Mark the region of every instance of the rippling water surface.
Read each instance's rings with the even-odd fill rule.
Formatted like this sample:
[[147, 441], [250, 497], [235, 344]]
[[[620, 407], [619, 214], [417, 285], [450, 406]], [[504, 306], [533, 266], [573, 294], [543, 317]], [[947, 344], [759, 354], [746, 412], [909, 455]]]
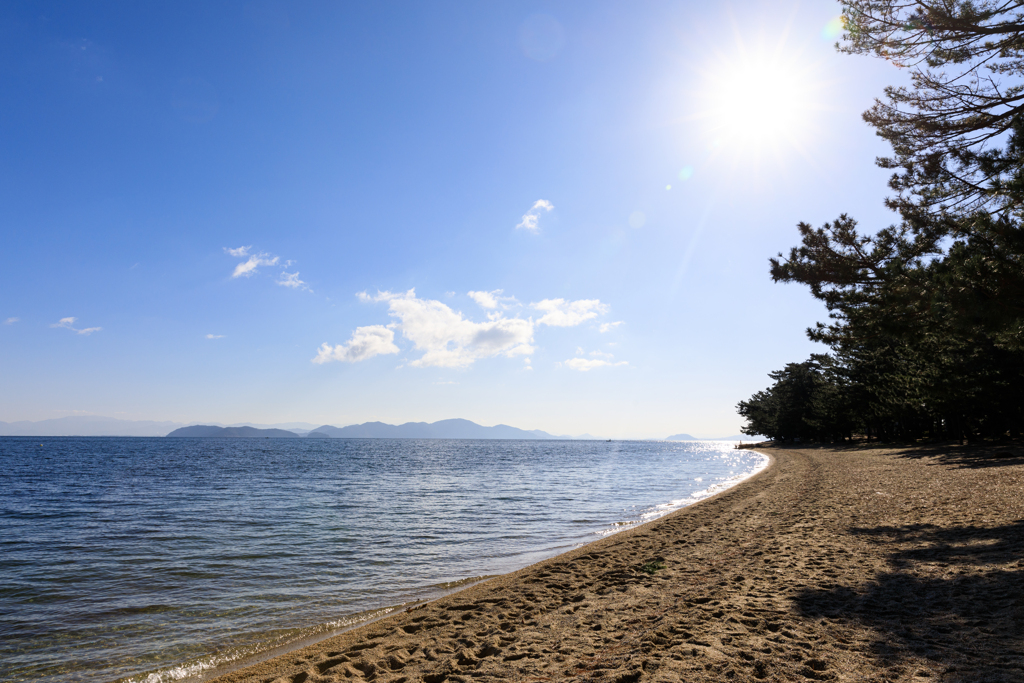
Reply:
[[488, 441], [452, 440], [34, 438], [0, 437], [0, 679], [10, 681], [195, 681], [277, 648], [292, 647], [384, 613], [406, 602], [434, 597], [473, 578], [507, 572], [689, 504], [763, 466], [766, 458], [719, 442]]

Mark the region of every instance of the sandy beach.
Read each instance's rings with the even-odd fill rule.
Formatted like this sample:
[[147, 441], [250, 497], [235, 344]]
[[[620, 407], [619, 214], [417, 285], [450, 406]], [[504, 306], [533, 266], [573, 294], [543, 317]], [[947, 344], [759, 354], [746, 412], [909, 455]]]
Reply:
[[758, 476], [703, 502], [642, 526], [301, 649], [215, 679], [220, 683], [348, 681], [406, 682], [527, 681], [865, 681], [1024, 681], [1024, 448], [947, 446], [909, 449], [757, 449], [772, 456], [773, 464]]

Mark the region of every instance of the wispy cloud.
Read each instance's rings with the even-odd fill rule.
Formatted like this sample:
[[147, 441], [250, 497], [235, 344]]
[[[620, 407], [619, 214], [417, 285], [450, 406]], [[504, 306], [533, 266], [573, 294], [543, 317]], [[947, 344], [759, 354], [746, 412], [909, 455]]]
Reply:
[[282, 271], [280, 277], [277, 281], [277, 284], [283, 286], [295, 289], [312, 291], [305, 282], [299, 279], [299, 272], [289, 273]]
[[368, 359], [378, 355], [399, 353], [399, 349], [394, 343], [394, 332], [386, 326], [380, 325], [357, 327], [351, 337], [346, 343], [337, 345], [333, 347], [327, 343], [322, 344], [316, 357], [311, 360], [315, 363], [321, 364], [333, 361], [354, 362]]
[[561, 298], [557, 299], [547, 299], [529, 305], [533, 308], [545, 314], [536, 322], [539, 324], [560, 327], [568, 327], [575, 326], [607, 312], [608, 306], [596, 299], [569, 301]]
[[385, 301], [393, 295], [389, 292], [384, 292], [378, 291], [377, 295], [370, 295], [366, 290], [356, 293], [356, 297], [363, 303], [374, 303], [382, 301]]
[[233, 257], [245, 260], [237, 264], [232, 273], [231, 278], [250, 277], [258, 272], [259, 268], [266, 267], [281, 266], [282, 270], [276, 281], [276, 284], [296, 290], [313, 292], [307, 283], [299, 278], [299, 272], [290, 273], [285, 270], [293, 264], [293, 260], [283, 260], [278, 256], [264, 252], [252, 253], [252, 245], [235, 248], [224, 247], [224, 252]]
[[551, 211], [554, 207], [552, 203], [543, 199], [536, 201], [530, 209], [523, 215], [520, 223], [516, 225], [516, 229], [523, 229], [535, 233], [539, 231], [539, 216], [543, 213]]
[[488, 292], [480, 291], [469, 291], [468, 294], [477, 304], [486, 309], [496, 309], [500, 307], [506, 310], [512, 306], [518, 304], [514, 296], [502, 296], [503, 290], [499, 289]]
[[576, 357], [563, 362], [563, 364], [571, 369], [582, 372], [586, 372], [596, 368], [628, 365], [628, 361], [613, 362], [609, 360], [598, 358], [590, 358]]
[[585, 358], [586, 352], [582, 347], [577, 347], [576, 352], [576, 357], [563, 362], [562, 364], [576, 371], [585, 372], [601, 367], [610, 367], [628, 365], [628, 361], [613, 362], [614, 355], [610, 353], [596, 350], [589, 353], [590, 358]]
[[4, 324], [10, 325], [16, 323], [20, 321], [20, 318], [16, 317], [10, 317], [5, 320]]
[[62, 328], [70, 330], [80, 335], [89, 335], [102, 329], [101, 327], [93, 327], [80, 329], [73, 327], [77, 319], [76, 317], [67, 317], [62, 319], [57, 323], [51, 324], [51, 328]]
[[232, 274], [232, 278], [245, 277], [249, 277], [257, 272], [257, 269], [261, 266], [274, 266], [280, 261], [279, 257], [263, 253], [251, 255], [247, 260], [237, 264]]
[[207, 334], [205, 337], [207, 339], [219, 339], [224, 338], [224, 335]]
[[625, 323], [622, 321], [603, 323], [599, 326], [599, 330], [602, 334], [607, 332], [623, 324], [624, 324]]

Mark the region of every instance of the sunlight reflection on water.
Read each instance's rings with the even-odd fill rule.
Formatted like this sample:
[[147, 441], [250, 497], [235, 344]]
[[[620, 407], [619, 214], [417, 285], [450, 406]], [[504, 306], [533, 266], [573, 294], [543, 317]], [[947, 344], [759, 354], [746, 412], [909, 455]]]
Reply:
[[0, 482], [7, 493], [0, 505], [0, 577], [0, 679], [14, 681], [194, 680], [198, 674], [270, 649], [322, 637], [408, 602], [432, 598], [482, 576], [505, 573], [630, 526], [649, 521], [709, 495], [766, 463], [766, 458], [723, 442], [475, 441], [436, 440], [44, 438], [0, 438]]

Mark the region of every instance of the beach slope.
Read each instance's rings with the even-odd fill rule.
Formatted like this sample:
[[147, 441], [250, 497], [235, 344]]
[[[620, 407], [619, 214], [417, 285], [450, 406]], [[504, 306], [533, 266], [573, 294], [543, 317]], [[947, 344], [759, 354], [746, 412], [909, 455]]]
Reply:
[[220, 677], [217, 683], [311, 683], [319, 681], [465, 682], [470, 681], [807, 681], [1024, 681], [1024, 451], [951, 447], [911, 450], [828, 449], [768, 450], [774, 464], [761, 474], [713, 498], [645, 525], [268, 661]]

